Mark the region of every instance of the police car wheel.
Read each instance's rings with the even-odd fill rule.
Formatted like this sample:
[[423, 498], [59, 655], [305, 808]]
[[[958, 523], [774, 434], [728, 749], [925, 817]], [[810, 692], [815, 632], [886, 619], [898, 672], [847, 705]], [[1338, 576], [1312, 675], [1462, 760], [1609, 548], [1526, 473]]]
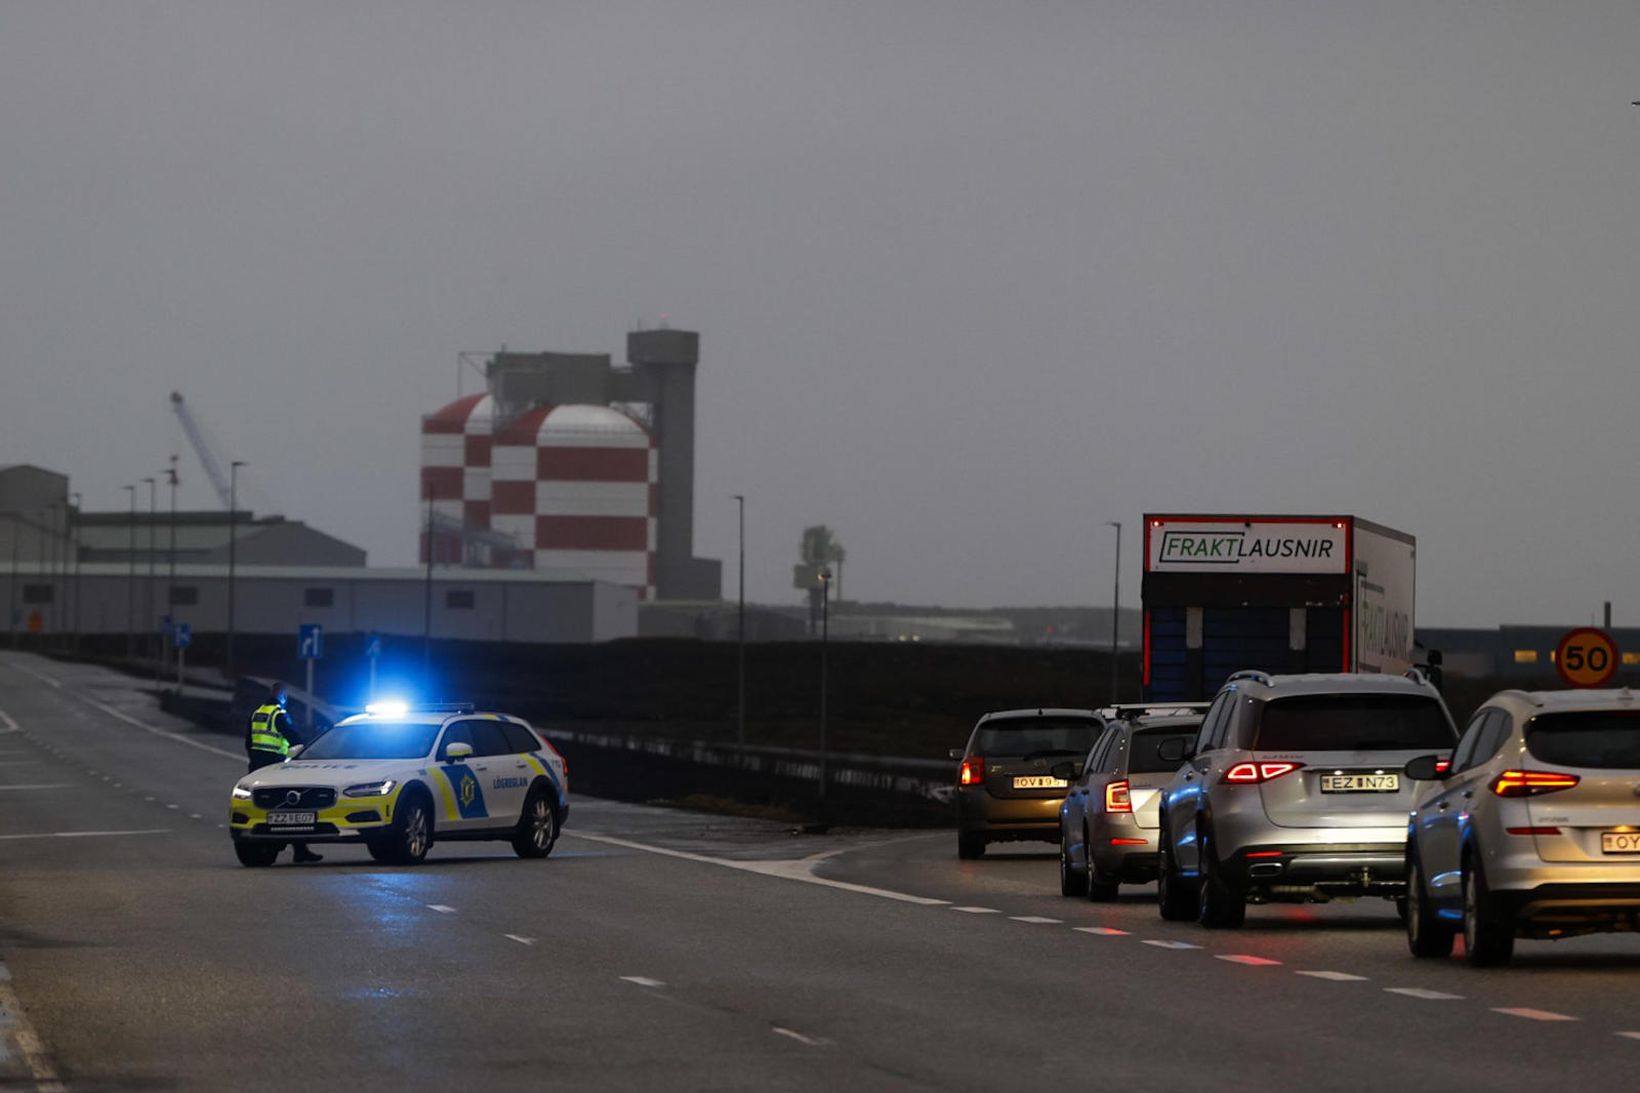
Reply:
[[267, 867], [272, 865], [283, 848], [282, 844], [255, 843], [243, 841], [235, 841], [234, 847], [237, 858], [242, 865], [248, 867]]
[[373, 839], [366, 843], [368, 852], [373, 860], [383, 863], [389, 863], [393, 861], [395, 852], [394, 848], [388, 841]]
[[536, 789], [529, 795], [512, 842], [516, 855], [526, 858], [545, 858], [551, 851], [557, 839], [557, 823], [551, 800], [544, 790]]
[[418, 797], [400, 806], [397, 826], [388, 844], [391, 852], [390, 860], [397, 864], [417, 864], [424, 859], [433, 842], [433, 823], [430, 809], [424, 799]]

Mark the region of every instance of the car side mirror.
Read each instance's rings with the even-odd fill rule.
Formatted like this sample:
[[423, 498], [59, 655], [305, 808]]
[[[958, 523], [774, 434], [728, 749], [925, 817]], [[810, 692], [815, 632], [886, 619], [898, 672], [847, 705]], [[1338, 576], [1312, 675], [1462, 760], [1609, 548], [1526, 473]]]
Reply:
[[1412, 759], [1404, 767], [1405, 776], [1416, 781], [1444, 781], [1450, 774], [1450, 762], [1439, 755], [1429, 754]]
[[288, 750], [286, 757], [287, 761], [296, 759], [305, 750], [305, 745], [299, 744], [291, 746]]
[[1053, 777], [1068, 782], [1080, 778], [1082, 771], [1082, 762], [1076, 762], [1066, 761], [1055, 764], [1050, 767], [1050, 773]]
[[1174, 738], [1162, 742], [1158, 747], [1157, 754], [1158, 758], [1166, 762], [1182, 762], [1193, 757], [1194, 749], [1193, 743], [1179, 738]]
[[475, 753], [472, 744], [461, 742], [452, 742], [446, 746], [444, 758], [449, 762], [460, 762], [470, 757]]
[[951, 760], [960, 761], [965, 757], [966, 751], [962, 748], [952, 748], [948, 750], [948, 756]]

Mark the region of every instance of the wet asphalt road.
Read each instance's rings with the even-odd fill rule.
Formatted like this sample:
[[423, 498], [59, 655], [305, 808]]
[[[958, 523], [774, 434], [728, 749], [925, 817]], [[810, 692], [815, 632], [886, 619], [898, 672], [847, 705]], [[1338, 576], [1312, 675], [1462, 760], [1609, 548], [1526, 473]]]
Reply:
[[1640, 939], [1613, 936], [1521, 944], [1513, 967], [1478, 972], [1453, 961], [1412, 961], [1389, 903], [1253, 908], [1245, 931], [1215, 932], [1160, 922], [1148, 887], [1107, 906], [1059, 898], [1051, 847], [1004, 849], [979, 862], [957, 862], [953, 835], [871, 831], [796, 838], [779, 825], [575, 798], [566, 835], [546, 862], [519, 861], [504, 844], [449, 844], [416, 869], [378, 867], [360, 850], [327, 848], [324, 864], [247, 871], [234, 862], [224, 824], [227, 788], [244, 768], [236, 743], [164, 716], [132, 680], [98, 669], [0, 653], [0, 1088], [99, 1090], [312, 1088], [322, 1081], [363, 1089], [1011, 1089], [1050, 1083], [1237, 1088], [1630, 1088], [1640, 1058]]

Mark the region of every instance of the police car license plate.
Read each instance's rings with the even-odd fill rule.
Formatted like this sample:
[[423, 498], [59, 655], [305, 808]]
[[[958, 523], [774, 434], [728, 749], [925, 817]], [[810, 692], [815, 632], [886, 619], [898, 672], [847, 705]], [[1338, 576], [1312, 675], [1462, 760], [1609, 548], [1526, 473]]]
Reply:
[[270, 826], [313, 826], [316, 822], [316, 812], [299, 812], [277, 811], [269, 813], [267, 821]]
[[1321, 788], [1323, 792], [1398, 792], [1400, 787], [1398, 774], [1342, 774], [1338, 775], [1322, 775], [1321, 780]]

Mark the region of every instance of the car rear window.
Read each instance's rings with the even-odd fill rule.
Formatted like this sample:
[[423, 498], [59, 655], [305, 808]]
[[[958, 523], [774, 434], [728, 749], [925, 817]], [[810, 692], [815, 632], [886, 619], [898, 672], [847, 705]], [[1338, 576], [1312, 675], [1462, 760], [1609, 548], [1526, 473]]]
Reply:
[[1165, 742], [1176, 739], [1187, 745], [1194, 742], [1200, 729], [1194, 727], [1181, 730], [1177, 726], [1136, 731], [1132, 739], [1128, 769], [1128, 774], [1157, 773], [1167, 773], [1179, 769], [1182, 760], [1164, 760], [1158, 756], [1158, 751]]
[[1640, 711], [1580, 711], [1538, 715], [1528, 723], [1525, 736], [1528, 753], [1541, 761], [1557, 765], [1605, 769], [1640, 769]]
[[1439, 701], [1424, 696], [1355, 694], [1303, 696], [1273, 699], [1263, 705], [1252, 748], [1269, 751], [1353, 751], [1431, 749], [1448, 749], [1455, 743], [1455, 732]]
[[1091, 719], [1029, 717], [994, 720], [985, 723], [977, 732], [970, 754], [985, 757], [1020, 757], [1051, 754], [1085, 756], [1104, 728], [1103, 722]]

